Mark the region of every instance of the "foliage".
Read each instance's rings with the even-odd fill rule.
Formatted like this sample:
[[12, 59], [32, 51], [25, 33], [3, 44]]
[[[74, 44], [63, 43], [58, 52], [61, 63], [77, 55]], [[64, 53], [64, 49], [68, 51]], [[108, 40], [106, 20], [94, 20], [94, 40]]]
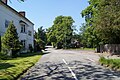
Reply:
[[94, 26], [95, 22], [94, 23], [94, 19], [98, 12], [97, 13], [98, 9], [99, 0], [89, 0], [89, 6], [84, 10], [83, 10], [81, 14], [83, 15], [81, 16], [86, 18], [85, 19], [86, 23], [82, 25], [80, 29], [81, 31], [80, 35], [82, 36], [82, 42], [85, 47], [96, 47], [100, 45], [98, 44], [102, 41], [101, 40], [98, 36], [99, 35], [96, 30], [95, 27], [97, 26]]
[[118, 0], [89, 0], [89, 6], [85, 9], [83, 10], [81, 14], [82, 14], [82, 17], [85, 17], [85, 21], [86, 21], [85, 25], [84, 25], [80, 28], [84, 28], [84, 31], [80, 32], [82, 33], [81, 37], [82, 35], [82, 43], [86, 46], [90, 45], [90, 47], [96, 47], [100, 45], [101, 44], [111, 43], [114, 44], [119, 44], [120, 42], [120, 35], [119, 37], [120, 31], [120, 26], [119, 28], [120, 24], [120, 1]]
[[38, 51], [42, 49], [45, 49], [45, 47], [47, 43], [47, 36], [45, 31], [41, 25], [40, 29], [39, 27], [37, 32], [35, 32], [35, 43], [37, 44], [35, 44], [37, 48], [37, 52]]
[[96, 29], [100, 35], [98, 36], [106, 43], [119, 44], [120, 42], [120, 35], [119, 37], [120, 31], [120, 0], [101, 0], [99, 4], [98, 12], [96, 16], [95, 17], [95, 22], [94, 20], [95, 24], [94, 24], [96, 27]]
[[93, 48], [97, 47], [100, 41], [100, 39], [99, 39], [97, 34], [93, 26], [89, 26], [86, 24], [82, 24], [82, 26], [80, 28], [81, 44], [83, 45], [83, 47]]
[[0, 60], [3, 60], [10, 59], [10, 56], [6, 55], [8, 54], [4, 52], [0, 52]]
[[1, 42], [2, 40], [2, 49], [10, 51], [12, 51], [12, 56], [14, 57], [21, 48], [22, 47], [18, 37], [17, 31], [13, 23], [11, 22], [8, 27], [7, 30], [2, 38]]
[[107, 59], [103, 57], [102, 56], [99, 60], [100, 64], [101, 64], [107, 67], [111, 68], [115, 70], [120, 70], [120, 59]]
[[38, 61], [41, 56], [40, 57], [40, 53], [30, 53], [32, 54], [29, 53], [27, 54], [22, 54], [21, 57], [16, 58], [9, 60], [0, 60], [0, 80], [15, 80], [16, 78], [17, 77], [26, 70], [32, 66]]
[[29, 45], [29, 48], [30, 52], [33, 52], [34, 49], [33, 49], [32, 45]]
[[51, 42], [52, 43], [54, 47], [61, 48], [65, 48], [70, 47], [70, 45], [73, 33], [73, 29], [74, 25], [73, 27], [74, 19], [73, 21], [72, 17], [68, 16], [57, 16], [54, 21], [52, 27], [49, 28], [47, 32], [48, 43], [49, 42]]

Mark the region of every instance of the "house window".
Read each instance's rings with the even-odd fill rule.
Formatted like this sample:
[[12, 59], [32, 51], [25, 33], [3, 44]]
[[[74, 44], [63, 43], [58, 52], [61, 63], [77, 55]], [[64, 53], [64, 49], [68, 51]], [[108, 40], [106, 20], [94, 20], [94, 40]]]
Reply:
[[25, 25], [23, 24], [21, 24], [21, 33], [25, 33]]
[[24, 48], [25, 48], [26, 43], [25, 45], [26, 40], [25, 42], [25, 40], [21, 40], [21, 42]]
[[7, 28], [9, 26], [10, 22], [11, 21], [5, 20], [5, 28]]
[[30, 31], [28, 31], [28, 35], [31, 36], [32, 34], [32, 32]]

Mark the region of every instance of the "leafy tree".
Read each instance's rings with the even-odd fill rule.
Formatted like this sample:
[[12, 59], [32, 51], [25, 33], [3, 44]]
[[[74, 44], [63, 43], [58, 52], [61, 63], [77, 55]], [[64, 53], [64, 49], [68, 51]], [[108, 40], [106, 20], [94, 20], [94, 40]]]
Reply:
[[[24, 2], [26, 0], [16, 0], [19, 1]], [[10, 0], [9, 0], [10, 2], [12, 1]]]
[[73, 27], [74, 19], [73, 21], [72, 17], [68, 16], [57, 16], [54, 21], [52, 27], [49, 28], [47, 33], [48, 41], [49, 42], [50, 42], [54, 45], [52, 46], [56, 46], [58, 48], [69, 48], [70, 46], [71, 41], [73, 33], [73, 29], [74, 25]]
[[39, 27], [37, 32], [35, 32], [35, 39], [36, 43], [35, 41], [37, 48], [38, 51], [42, 49], [46, 49], [45, 48], [47, 42], [47, 38], [45, 30], [44, 31], [43, 26], [40, 27], [40, 29]]
[[10, 22], [9, 26], [8, 26], [7, 30], [2, 38], [2, 49], [5, 49], [9, 51], [12, 51], [12, 55], [14, 58], [19, 50], [20, 52], [21, 47], [22, 47], [18, 37], [17, 31], [13, 23], [14, 22]]
[[84, 37], [85, 38], [88, 40], [87, 44], [97, 44], [95, 45], [110, 43], [119, 44], [120, 42], [120, 35], [119, 37], [120, 31], [120, 1], [118, 0], [89, 0], [89, 4], [90, 4], [86, 9], [82, 11], [82, 16], [85, 17], [86, 22], [86, 26], [87, 26], [84, 32], [83, 31]]
[[93, 26], [89, 26], [85, 24], [83, 24], [80, 28], [81, 44], [82, 42], [84, 48], [85, 47], [89, 47], [90, 48], [97, 47], [99, 42], [100, 42], [100, 40], [97, 35], [96, 31]]
[[47, 42], [52, 44], [55, 49], [55, 45], [57, 41], [56, 35], [55, 37], [54, 33], [55, 34], [53, 30], [54, 30], [53, 27], [49, 28], [47, 31]]
[[82, 14], [82, 17], [85, 17], [85, 21], [86, 21], [85, 25], [82, 26], [81, 29], [84, 28], [84, 31], [80, 33], [82, 33], [82, 38], [83, 36], [82, 42], [85, 46], [86, 47], [98, 47], [100, 43], [104, 42], [100, 39], [102, 38], [99, 38], [99, 34], [100, 35], [96, 29], [96, 25], [95, 27], [96, 21], [95, 23], [96, 19], [97, 15], [98, 17], [98, 11], [100, 0], [89, 0], [89, 6], [84, 10], [83, 10], [81, 14]]
[[105, 43], [120, 44], [120, 35], [119, 37], [120, 31], [120, 0], [102, 0], [99, 2], [99, 6], [97, 15], [95, 17], [95, 22], [94, 20], [96, 28], [96, 29], [100, 35], [99, 36], [102, 40], [103, 42], [104, 40], [104, 44]]

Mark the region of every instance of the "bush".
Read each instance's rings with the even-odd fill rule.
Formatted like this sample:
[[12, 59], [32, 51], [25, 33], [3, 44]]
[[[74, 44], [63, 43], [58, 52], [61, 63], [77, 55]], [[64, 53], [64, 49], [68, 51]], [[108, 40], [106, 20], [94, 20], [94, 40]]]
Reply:
[[7, 55], [7, 53], [0, 52], [0, 59], [3, 60], [10, 59], [10, 56]]
[[34, 49], [33, 49], [32, 45], [29, 45], [29, 48], [30, 52], [33, 52]]
[[19, 52], [22, 46], [19, 40], [19, 39], [16, 27], [14, 26], [13, 22], [11, 22], [8, 27], [6, 32], [5, 33], [2, 37], [1, 41], [2, 43], [2, 47], [3, 49], [7, 49], [9, 54], [9, 52], [12, 52], [11, 56], [14, 57], [18, 56], [17, 55], [17, 52]]

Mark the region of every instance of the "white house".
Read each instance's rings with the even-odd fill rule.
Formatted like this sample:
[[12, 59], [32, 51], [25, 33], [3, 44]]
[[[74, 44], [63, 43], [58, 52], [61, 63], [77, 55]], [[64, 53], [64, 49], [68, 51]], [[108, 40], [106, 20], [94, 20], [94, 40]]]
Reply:
[[3, 36], [6, 31], [7, 28], [9, 23], [11, 22], [9, 21], [13, 21], [13, 22], [17, 29], [17, 34], [18, 32], [19, 39], [23, 45], [24, 47], [24, 51], [28, 51], [29, 50], [29, 46], [33, 45], [32, 46], [34, 49], [34, 25], [30, 20], [25, 17], [25, 13], [24, 11], [18, 12], [7, 4], [7, 0], [0, 0], [0, 35]]

